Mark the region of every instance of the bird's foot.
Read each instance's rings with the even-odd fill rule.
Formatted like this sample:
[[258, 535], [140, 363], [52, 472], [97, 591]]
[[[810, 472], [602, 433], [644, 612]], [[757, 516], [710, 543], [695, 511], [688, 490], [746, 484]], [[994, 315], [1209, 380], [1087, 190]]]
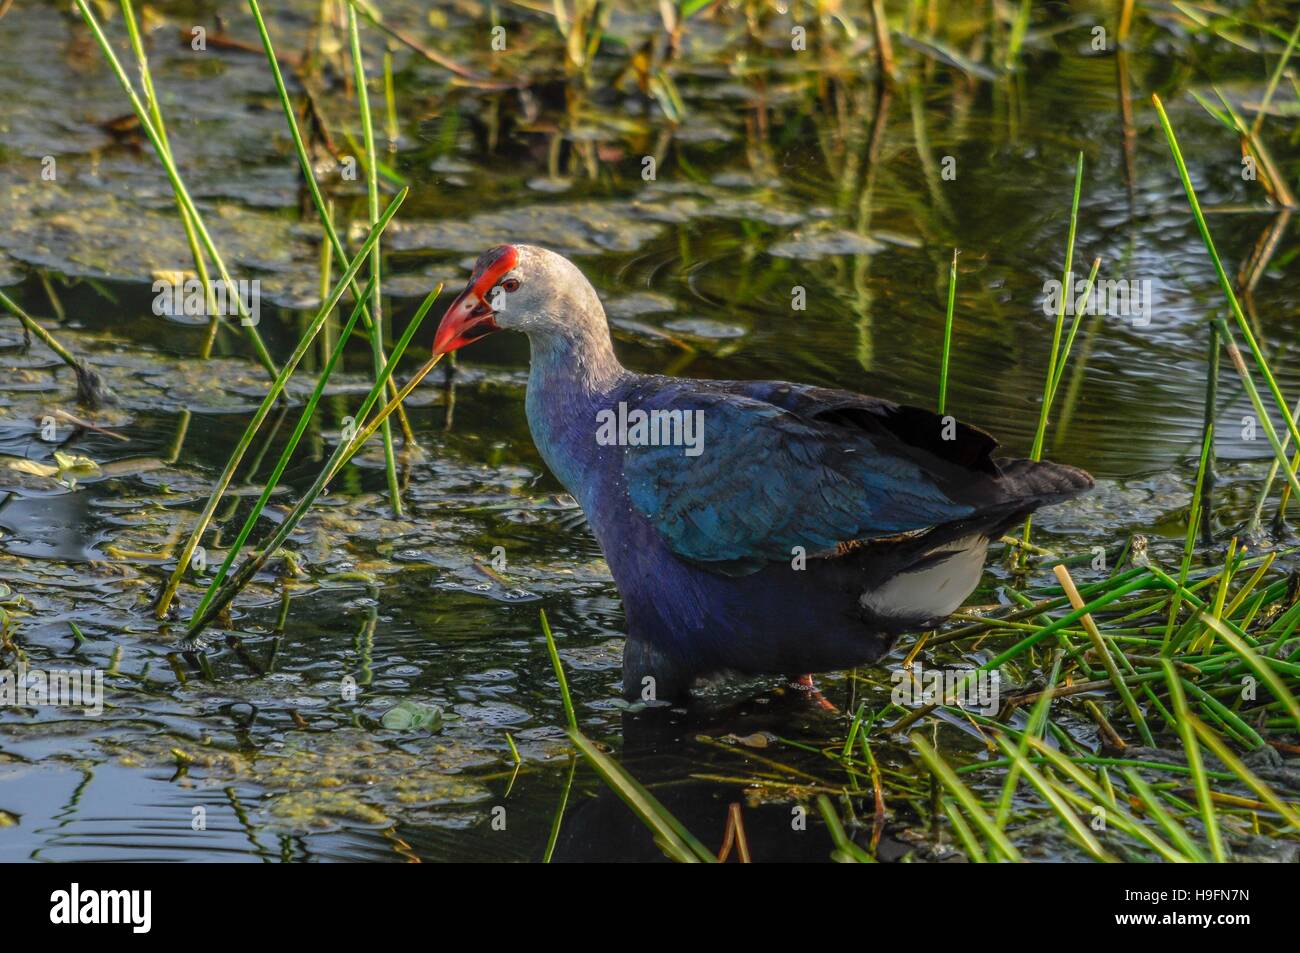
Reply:
[[838, 713], [839, 709], [822, 694], [815, 684], [812, 673], [790, 678], [791, 687], [799, 691], [808, 692], [810, 700], [819, 707], [829, 711]]

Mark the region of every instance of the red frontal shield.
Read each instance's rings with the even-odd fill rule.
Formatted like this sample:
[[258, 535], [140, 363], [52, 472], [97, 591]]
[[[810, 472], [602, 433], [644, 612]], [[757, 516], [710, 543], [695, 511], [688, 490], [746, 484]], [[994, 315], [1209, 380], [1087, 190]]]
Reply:
[[512, 245], [499, 245], [485, 252], [478, 260], [467, 286], [446, 311], [436, 332], [433, 354], [446, 354], [498, 330], [488, 298], [492, 289], [518, 262], [518, 251]]

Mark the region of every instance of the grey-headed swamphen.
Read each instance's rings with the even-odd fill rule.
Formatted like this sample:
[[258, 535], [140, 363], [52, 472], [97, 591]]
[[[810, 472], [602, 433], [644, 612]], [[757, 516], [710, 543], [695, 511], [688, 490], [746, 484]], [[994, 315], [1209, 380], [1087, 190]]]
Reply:
[[1092, 487], [1092, 478], [1079, 469], [1048, 462], [992, 458], [997, 443], [983, 431], [921, 409], [846, 391], [784, 382], [695, 380], [637, 373], [623, 367], [614, 353], [603, 306], [579, 268], [558, 254], [523, 244], [497, 246], [479, 257], [468, 285], [444, 315], [436, 334], [434, 353], [447, 353], [503, 328], [527, 333], [532, 350], [525, 408], [531, 432], [543, 460], [580, 504], [608, 562], [626, 611], [623, 687], [628, 697], [680, 698], [697, 677], [730, 671], [789, 675], [840, 669], [880, 659], [903, 632], [933, 627], [957, 609], [980, 580], [988, 543], [1039, 507], [1065, 500]]

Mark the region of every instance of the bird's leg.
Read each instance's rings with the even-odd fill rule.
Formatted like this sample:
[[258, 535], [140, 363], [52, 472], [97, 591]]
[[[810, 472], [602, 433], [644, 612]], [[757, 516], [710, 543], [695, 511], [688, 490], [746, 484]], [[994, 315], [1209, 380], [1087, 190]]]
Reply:
[[630, 701], [640, 701], [649, 703], [682, 700], [688, 697], [692, 679], [672, 658], [648, 641], [629, 636], [624, 646], [622, 683], [624, 698]]
[[790, 678], [790, 686], [799, 691], [808, 692], [810, 700], [819, 707], [832, 712], [839, 712], [838, 708], [824, 696], [816, 686], [812, 673]]

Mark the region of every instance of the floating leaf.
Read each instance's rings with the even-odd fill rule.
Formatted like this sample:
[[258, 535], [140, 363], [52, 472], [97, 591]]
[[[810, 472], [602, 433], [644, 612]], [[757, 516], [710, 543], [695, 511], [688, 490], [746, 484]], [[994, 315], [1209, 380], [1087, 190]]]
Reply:
[[65, 478], [69, 476], [78, 477], [94, 476], [100, 474], [100, 468], [97, 462], [86, 456], [55, 451], [53, 455], [59, 476]]
[[384, 714], [381, 722], [384, 728], [397, 731], [424, 731], [435, 732], [441, 728], [443, 723], [443, 711], [437, 706], [426, 706], [408, 700], [398, 704]]
[[55, 477], [59, 472], [59, 468], [24, 458], [9, 458], [4, 461], [6, 468], [14, 472], [43, 477]]

